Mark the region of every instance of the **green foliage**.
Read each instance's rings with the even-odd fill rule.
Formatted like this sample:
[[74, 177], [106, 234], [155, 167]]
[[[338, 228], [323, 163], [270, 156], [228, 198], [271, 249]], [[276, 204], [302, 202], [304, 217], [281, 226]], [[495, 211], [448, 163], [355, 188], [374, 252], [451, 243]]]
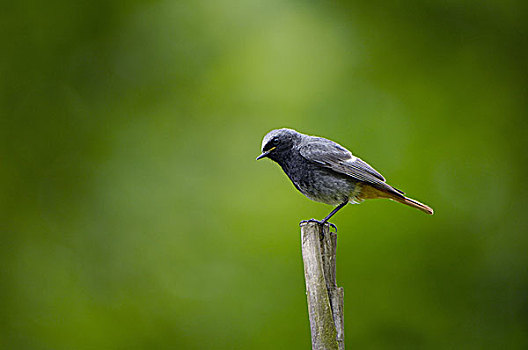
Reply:
[[40, 2], [23, 0], [4, 4], [1, 17], [0, 104], [2, 150], [0, 168], [0, 349], [309, 349], [310, 339], [300, 251], [299, 220], [324, 217], [332, 208], [303, 198], [274, 163], [256, 160], [264, 133], [281, 126], [334, 139], [374, 166], [395, 186], [436, 209], [433, 217], [391, 201], [375, 200], [343, 209], [332, 221], [339, 226], [338, 283], [345, 288], [345, 329], [347, 347], [365, 349], [527, 349], [528, 242], [527, 187], [523, 180], [527, 170], [528, 7], [524, 1], [359, 1], [355, 2], [277, 1], [62, 1]]

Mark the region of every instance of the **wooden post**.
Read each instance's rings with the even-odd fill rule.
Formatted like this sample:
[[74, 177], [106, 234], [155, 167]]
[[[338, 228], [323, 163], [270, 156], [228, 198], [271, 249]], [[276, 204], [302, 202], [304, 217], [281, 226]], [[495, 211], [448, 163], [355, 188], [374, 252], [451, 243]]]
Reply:
[[343, 306], [343, 288], [338, 288], [336, 282], [336, 250], [337, 236], [335, 232], [330, 232], [328, 223], [323, 226], [316, 222], [306, 221], [300, 223], [301, 229], [302, 249], [309, 315], [313, 350], [344, 350], [344, 329]]

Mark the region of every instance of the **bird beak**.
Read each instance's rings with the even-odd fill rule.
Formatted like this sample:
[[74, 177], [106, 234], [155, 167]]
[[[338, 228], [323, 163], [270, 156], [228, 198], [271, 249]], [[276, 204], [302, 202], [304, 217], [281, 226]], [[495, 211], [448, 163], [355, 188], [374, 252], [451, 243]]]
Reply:
[[277, 147], [272, 147], [272, 148], [265, 152], [264, 152], [255, 159], [258, 160], [262, 158], [266, 157]]

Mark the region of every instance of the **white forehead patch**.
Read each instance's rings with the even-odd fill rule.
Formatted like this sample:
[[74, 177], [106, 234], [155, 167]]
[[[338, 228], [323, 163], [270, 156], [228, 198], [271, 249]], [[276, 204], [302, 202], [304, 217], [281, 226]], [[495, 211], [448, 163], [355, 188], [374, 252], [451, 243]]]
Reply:
[[265, 135], [262, 141], [261, 150], [263, 150], [265, 145], [277, 134], [276, 131], [277, 130], [272, 130], [272, 131]]
[[263, 150], [265, 145], [270, 141], [276, 136], [281, 135], [279, 134], [297, 133], [295, 130], [286, 128], [281, 128], [283, 129], [276, 129], [271, 131], [267, 134], [264, 137], [262, 141], [261, 150]]

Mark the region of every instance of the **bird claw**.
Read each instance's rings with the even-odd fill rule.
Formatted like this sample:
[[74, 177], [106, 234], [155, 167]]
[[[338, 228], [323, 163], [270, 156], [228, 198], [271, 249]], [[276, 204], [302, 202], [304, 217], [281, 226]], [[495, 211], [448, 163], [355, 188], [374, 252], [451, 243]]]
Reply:
[[337, 228], [335, 224], [329, 222], [325, 222], [317, 220], [313, 218], [308, 220], [303, 220], [300, 222], [300, 226], [303, 224], [310, 222], [314, 222], [319, 224], [322, 225], [327, 224], [330, 226], [328, 227], [334, 228], [335, 231], [333, 232], [337, 233]]

